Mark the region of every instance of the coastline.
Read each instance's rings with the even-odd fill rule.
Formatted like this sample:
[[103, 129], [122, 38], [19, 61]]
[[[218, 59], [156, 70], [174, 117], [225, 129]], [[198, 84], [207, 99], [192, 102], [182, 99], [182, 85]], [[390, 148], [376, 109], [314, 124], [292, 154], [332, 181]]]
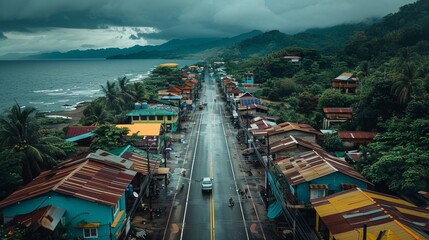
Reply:
[[76, 125], [81, 119], [84, 115], [83, 116], [83, 112], [90, 103], [91, 102], [82, 102], [78, 104], [77, 104], [75, 108], [75, 109], [68, 111], [57, 111], [46, 113], [45, 112], [45, 117], [60, 118], [67, 118], [71, 120], [68, 124], [64, 124], [68, 126], [72, 125]]

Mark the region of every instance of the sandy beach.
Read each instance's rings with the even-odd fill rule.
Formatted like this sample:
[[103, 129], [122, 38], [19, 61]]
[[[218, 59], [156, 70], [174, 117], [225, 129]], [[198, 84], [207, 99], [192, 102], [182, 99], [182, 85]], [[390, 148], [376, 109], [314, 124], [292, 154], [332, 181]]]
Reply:
[[91, 102], [83, 102], [85, 103], [81, 103], [76, 106], [76, 109], [70, 111], [66, 111], [52, 112], [45, 115], [48, 116], [61, 116], [71, 118], [71, 122], [67, 123], [60, 124], [56, 124], [55, 128], [62, 128], [67, 126], [74, 125], [78, 124], [81, 119], [83, 116], [83, 112], [85, 109], [90, 103]]

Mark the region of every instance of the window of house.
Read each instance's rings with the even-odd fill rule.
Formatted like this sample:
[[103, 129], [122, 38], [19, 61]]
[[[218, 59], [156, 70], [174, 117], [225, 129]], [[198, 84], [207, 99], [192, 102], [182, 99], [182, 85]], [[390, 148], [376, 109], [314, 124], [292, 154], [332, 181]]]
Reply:
[[133, 116], [133, 120], [139, 120], [139, 116]]
[[157, 118], [157, 120], [163, 120], [163, 116], [156, 116]]
[[326, 196], [326, 192], [328, 187], [324, 184], [311, 184], [310, 187], [310, 199], [314, 199], [319, 198]]
[[147, 116], [141, 116], [141, 120], [147, 120]]
[[172, 120], [172, 116], [167, 116], [167, 120]]
[[98, 238], [98, 229], [96, 228], [84, 228], [83, 230], [83, 234], [84, 238]]
[[149, 120], [155, 120], [155, 116], [149, 116]]
[[116, 216], [119, 210], [119, 203], [120, 199], [116, 204], [117, 205], [113, 206], [112, 211], [113, 211], [113, 215]]

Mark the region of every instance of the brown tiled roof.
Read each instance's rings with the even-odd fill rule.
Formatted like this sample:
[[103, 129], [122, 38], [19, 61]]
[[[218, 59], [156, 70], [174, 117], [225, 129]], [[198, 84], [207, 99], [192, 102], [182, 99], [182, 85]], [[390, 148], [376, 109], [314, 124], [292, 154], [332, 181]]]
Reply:
[[84, 134], [92, 131], [96, 129], [98, 127], [96, 126], [69, 126], [67, 129], [66, 137], [68, 138]]
[[299, 145], [306, 148], [310, 150], [322, 150], [322, 149], [319, 145], [305, 141], [297, 137], [291, 136], [289, 136], [278, 141], [271, 143], [270, 141], [270, 152], [273, 153], [293, 147]]
[[336, 172], [340, 172], [344, 174], [367, 183], [373, 185], [344, 160], [333, 156], [329, 154], [325, 151], [320, 149], [302, 153], [294, 157], [288, 158], [280, 158], [275, 161], [281, 171], [288, 180], [289, 184], [293, 186], [319, 178]]
[[312, 204], [326, 226], [336, 239], [357, 239], [359, 232], [362, 233], [363, 224], [367, 224], [367, 231], [369, 236], [377, 237], [381, 230], [385, 230], [395, 239], [407, 240], [408, 239], [426, 239], [414, 229], [429, 232], [429, 211], [425, 209], [416, 207], [415, 205], [397, 197], [358, 188], [354, 188], [322, 198], [312, 199]]
[[356, 131], [337, 131], [338, 136], [342, 139], [372, 139], [379, 133], [375, 132], [357, 131]]
[[323, 112], [326, 113], [353, 113], [352, 108], [348, 107], [342, 108], [338, 108], [340, 107], [335, 108], [331, 107], [332, 108], [323, 108]]
[[109, 164], [98, 159], [90, 157], [84, 157], [86, 158], [69, 160], [62, 163], [50, 170], [42, 172], [38, 177], [24, 187], [13, 193], [4, 200], [0, 202], [0, 208], [53, 191], [62, 194], [106, 205], [114, 206], [118, 201], [136, 173], [127, 169], [117, 164]]

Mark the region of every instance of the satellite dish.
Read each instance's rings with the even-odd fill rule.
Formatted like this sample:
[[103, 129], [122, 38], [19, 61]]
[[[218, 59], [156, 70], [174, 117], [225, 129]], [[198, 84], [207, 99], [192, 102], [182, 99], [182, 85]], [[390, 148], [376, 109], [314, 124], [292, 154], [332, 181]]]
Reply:
[[137, 192], [133, 192], [133, 196], [137, 198], [139, 196]]

